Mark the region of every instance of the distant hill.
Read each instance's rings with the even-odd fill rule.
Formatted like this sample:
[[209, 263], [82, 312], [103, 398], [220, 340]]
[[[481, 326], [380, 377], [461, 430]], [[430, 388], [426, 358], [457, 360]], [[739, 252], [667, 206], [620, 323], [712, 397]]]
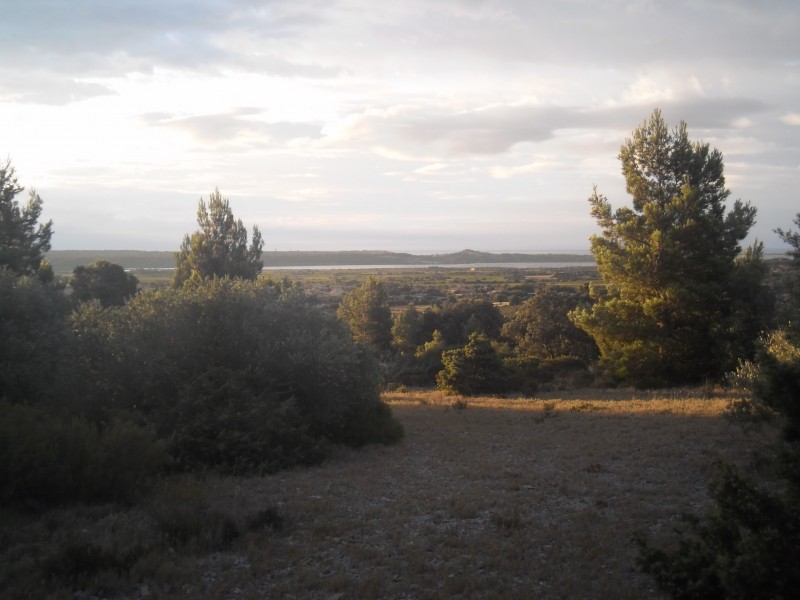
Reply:
[[[593, 260], [589, 254], [551, 254], [491, 253], [466, 249], [455, 253], [423, 255], [383, 251], [271, 251], [262, 253], [265, 268], [278, 267], [394, 265], [405, 265], [410, 266], [468, 264], [551, 262], [585, 262]], [[88, 264], [96, 260], [106, 260], [132, 270], [143, 269], [165, 269], [174, 268], [174, 252], [163, 251], [113, 250], [56, 250], [48, 253], [47, 257], [56, 273], [60, 275], [69, 274], [76, 266]]]
[[422, 255], [395, 252], [366, 250], [368, 251], [283, 251], [263, 252], [262, 257], [265, 267], [317, 266], [368, 265], [406, 265], [411, 266], [434, 265], [504, 263], [553, 262], [582, 262], [591, 261], [592, 257], [588, 255], [558, 254], [489, 253], [472, 250], [465, 250], [454, 253]]
[[164, 251], [110, 250], [55, 250], [47, 253], [47, 258], [57, 275], [71, 274], [74, 268], [81, 265], [87, 265], [96, 260], [106, 260], [112, 263], [120, 265], [126, 269], [155, 269], [174, 268], [175, 264], [174, 257], [174, 252]]

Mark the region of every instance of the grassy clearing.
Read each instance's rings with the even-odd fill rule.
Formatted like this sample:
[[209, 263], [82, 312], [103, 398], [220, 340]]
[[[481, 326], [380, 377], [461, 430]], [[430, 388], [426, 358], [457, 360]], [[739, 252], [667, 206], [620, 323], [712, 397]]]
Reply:
[[730, 399], [683, 390], [660, 394], [592, 391], [532, 399], [457, 398], [434, 392], [394, 393], [385, 397], [406, 429], [406, 439], [396, 446], [342, 452], [322, 466], [251, 479], [216, 478], [168, 481], [140, 506], [130, 509], [108, 506], [61, 509], [35, 518], [18, 514], [2, 514], [0, 585], [9, 597], [72, 597], [78, 589], [115, 597], [288, 598], [657, 598], [650, 580], [636, 570], [632, 533], [642, 529], [654, 537], [667, 536], [683, 511], [695, 511], [707, 504], [706, 487], [715, 457], [744, 463], [766, 434], [748, 436], [722, 416]]

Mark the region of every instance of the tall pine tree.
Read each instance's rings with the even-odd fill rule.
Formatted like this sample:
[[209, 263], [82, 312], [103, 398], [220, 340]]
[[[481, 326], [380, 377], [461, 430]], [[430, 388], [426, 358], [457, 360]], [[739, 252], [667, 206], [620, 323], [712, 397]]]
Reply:
[[176, 255], [176, 267], [173, 285], [177, 289], [189, 281], [227, 277], [254, 280], [264, 267], [261, 258], [263, 242], [259, 229], [254, 225], [249, 248], [247, 241], [247, 232], [241, 220], [235, 219], [227, 198], [223, 198], [217, 188], [210, 196], [207, 205], [201, 198], [197, 213], [197, 219], [200, 230], [184, 237], [180, 250]]
[[737, 256], [741, 251], [740, 244], [755, 221], [756, 208], [737, 200], [726, 213], [726, 201], [730, 194], [725, 185], [722, 154], [705, 143], [690, 141], [685, 122], [670, 132], [658, 109], [623, 144], [619, 156], [633, 206], [613, 210], [607, 198], [595, 190], [590, 198], [591, 212], [603, 232], [591, 237], [591, 246], [604, 286], [595, 290], [597, 301], [592, 308], [573, 312], [574, 322], [594, 338], [601, 352], [602, 362], [614, 379], [640, 385], [656, 385], [689, 383], [716, 376], [730, 366], [729, 348], [740, 347], [731, 298]]

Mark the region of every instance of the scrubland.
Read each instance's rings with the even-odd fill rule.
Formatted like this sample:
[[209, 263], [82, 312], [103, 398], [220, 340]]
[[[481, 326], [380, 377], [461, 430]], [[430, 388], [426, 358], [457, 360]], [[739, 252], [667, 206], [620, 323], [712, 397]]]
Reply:
[[641, 598], [658, 597], [651, 580], [638, 571], [633, 536], [638, 530], [655, 539], [668, 539], [682, 512], [696, 512], [707, 504], [706, 484], [713, 475], [715, 458], [750, 466], [770, 432], [747, 432], [723, 416], [731, 398], [720, 393], [685, 390], [659, 392], [587, 390], [532, 398], [461, 398], [430, 391], [394, 393], [383, 396], [405, 428], [406, 438], [397, 445], [340, 451], [324, 464], [255, 478], [179, 477], [163, 481], [136, 506], [103, 505], [62, 508], [39, 514], [5, 511], [2, 515], [0, 584], [6, 597], [103, 598]]

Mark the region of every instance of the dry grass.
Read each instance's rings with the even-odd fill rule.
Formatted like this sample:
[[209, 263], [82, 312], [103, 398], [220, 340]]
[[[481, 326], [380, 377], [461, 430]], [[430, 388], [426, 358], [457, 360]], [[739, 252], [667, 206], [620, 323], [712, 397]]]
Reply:
[[[126, 583], [128, 598], [157, 593], [158, 597], [240, 598], [658, 598], [651, 581], [636, 570], [632, 534], [639, 529], [657, 537], [667, 533], [683, 511], [696, 511], [707, 504], [706, 487], [715, 457], [741, 462], [757, 442], [721, 416], [729, 400], [723, 397], [700, 398], [685, 390], [662, 395], [593, 391], [562, 397], [527, 399], [460, 399], [431, 392], [389, 394], [385, 397], [406, 429], [406, 439], [396, 446], [344, 452], [322, 466], [251, 479], [208, 479], [202, 483], [202, 510], [240, 524], [267, 508], [281, 516], [262, 527], [251, 526], [230, 543], [195, 543], [140, 555]], [[117, 516], [122, 531], [142, 533], [152, 527], [152, 512], [141, 508]], [[19, 523], [32, 536], [63, 536], [70, 523], [43, 525], [40, 521]], [[173, 491], [161, 490], [156, 499], [196, 487], [197, 483], [177, 482]], [[3, 558], [22, 551], [20, 542], [7, 546]], [[77, 517], [61, 513], [47, 517], [50, 521]], [[72, 597], [76, 583], [63, 597]]]

